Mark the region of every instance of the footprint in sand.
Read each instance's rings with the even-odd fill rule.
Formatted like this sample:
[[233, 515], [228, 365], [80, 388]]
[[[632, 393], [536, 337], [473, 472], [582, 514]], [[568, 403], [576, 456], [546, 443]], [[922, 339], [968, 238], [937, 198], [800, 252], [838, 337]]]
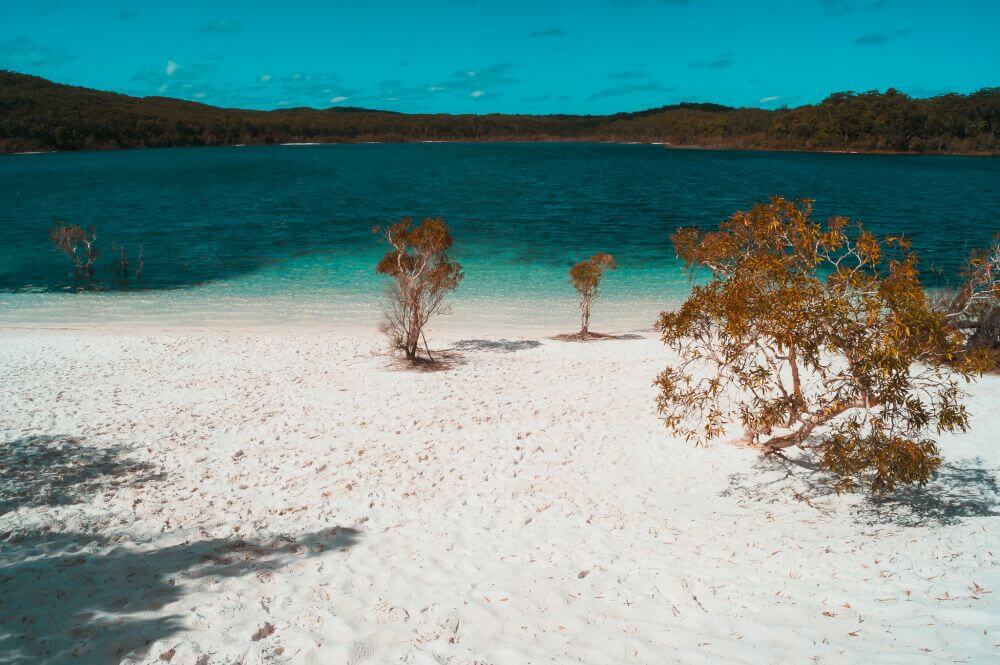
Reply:
[[348, 665], [356, 665], [364, 662], [374, 657], [378, 649], [378, 646], [373, 638], [369, 637], [363, 641], [357, 641], [352, 643], [349, 657], [347, 661]]

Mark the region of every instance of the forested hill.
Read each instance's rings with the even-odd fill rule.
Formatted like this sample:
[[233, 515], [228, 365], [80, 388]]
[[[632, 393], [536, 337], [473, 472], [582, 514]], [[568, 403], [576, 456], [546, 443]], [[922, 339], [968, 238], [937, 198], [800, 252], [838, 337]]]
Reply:
[[1000, 155], [1000, 88], [987, 88], [969, 95], [953, 94], [918, 100], [896, 91], [832, 94], [819, 104], [774, 110], [728, 107], [715, 104], [682, 104], [607, 116], [551, 115], [475, 115], [411, 114], [344, 108], [319, 109], [303, 108], [268, 111], [226, 109], [164, 97], [135, 97], [58, 84], [34, 76], [0, 71], [0, 152], [314, 142], [461, 140], [466, 141], [545, 140], [590, 140], [654, 142], [711, 148], [978, 153]]

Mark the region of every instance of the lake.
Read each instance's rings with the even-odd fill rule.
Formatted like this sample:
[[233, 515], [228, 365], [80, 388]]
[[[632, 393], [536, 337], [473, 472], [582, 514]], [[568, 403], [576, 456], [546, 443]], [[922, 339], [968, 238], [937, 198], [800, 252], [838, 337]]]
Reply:
[[[649, 326], [657, 309], [683, 298], [689, 283], [676, 261], [668, 237], [680, 225], [713, 226], [728, 215], [774, 195], [814, 199], [819, 217], [835, 214], [861, 219], [873, 232], [909, 235], [925, 266], [952, 276], [972, 248], [985, 246], [1000, 227], [1000, 160], [990, 158], [673, 150], [661, 146], [575, 143], [435, 143], [167, 149], [0, 156], [0, 324], [194, 322], [205, 325], [372, 322], [383, 282], [372, 270], [382, 250], [371, 228], [403, 217], [441, 216], [451, 225], [456, 242], [453, 254], [466, 268], [466, 278], [455, 295], [456, 314], [470, 322], [485, 318], [498, 324], [545, 320], [574, 322], [575, 297], [565, 275], [572, 263], [600, 250], [614, 254], [621, 268], [608, 276], [594, 315], [596, 328], [604, 316], [622, 325]], [[77, 292], [68, 260], [50, 246], [46, 233], [54, 219], [97, 228], [105, 254], [98, 263], [97, 292]], [[144, 250], [145, 266], [140, 289], [111, 288], [111, 242]], [[939, 284], [944, 277], [928, 271], [928, 283]]]

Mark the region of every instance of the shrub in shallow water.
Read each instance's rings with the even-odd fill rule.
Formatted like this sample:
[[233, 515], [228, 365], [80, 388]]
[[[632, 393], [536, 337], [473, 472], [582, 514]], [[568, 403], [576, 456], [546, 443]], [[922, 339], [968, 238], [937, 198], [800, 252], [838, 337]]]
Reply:
[[123, 285], [127, 285], [133, 278], [137, 282], [141, 279], [142, 271], [144, 267], [144, 246], [140, 243], [138, 251], [133, 260], [130, 262], [128, 250], [124, 244], [112, 243], [112, 251], [116, 254], [115, 263], [115, 277], [118, 282]]
[[[49, 231], [49, 239], [53, 246], [72, 261], [75, 269], [76, 277], [86, 278], [88, 287], [94, 287], [95, 265], [101, 253], [97, 243], [98, 234], [94, 226], [89, 226], [85, 229], [75, 225], [67, 225], [56, 220]], [[144, 263], [144, 248], [141, 243], [134, 260], [130, 261], [125, 245], [112, 241], [111, 245], [114, 264], [114, 284], [125, 287], [132, 279], [137, 282], [141, 279]]]
[[95, 228], [91, 226], [85, 230], [77, 225], [65, 225], [57, 221], [50, 227], [49, 238], [55, 248], [64, 254], [73, 262], [77, 275], [92, 279], [94, 274], [94, 264], [99, 255], [97, 244], [97, 233]]
[[746, 442], [773, 453], [794, 445], [816, 452], [823, 467], [838, 476], [838, 489], [851, 489], [865, 483], [876, 494], [891, 492], [897, 484], [926, 483], [941, 462], [933, 434], [966, 429], [969, 422], [958, 383], [982, 372], [988, 361], [984, 354], [963, 353], [963, 336], [929, 305], [918, 276], [917, 259], [903, 238], [879, 239], [842, 217], [833, 217], [824, 226], [811, 219], [811, 201], [796, 203], [777, 197], [768, 203], [734, 215], [712, 232], [681, 228], [672, 237], [677, 253], [689, 270], [706, 269], [709, 280], [696, 286], [679, 310], [661, 313], [656, 325], [664, 343], [680, 356], [656, 378], [658, 408], [669, 430], [700, 443], [722, 436], [730, 424], [740, 424]]

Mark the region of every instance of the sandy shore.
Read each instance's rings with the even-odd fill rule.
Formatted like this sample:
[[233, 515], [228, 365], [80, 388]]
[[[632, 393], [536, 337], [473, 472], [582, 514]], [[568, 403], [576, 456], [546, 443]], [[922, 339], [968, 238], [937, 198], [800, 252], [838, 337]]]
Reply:
[[971, 388], [972, 433], [941, 438], [948, 464], [932, 487], [877, 504], [863, 497], [831, 495], [823, 475], [806, 466], [762, 460], [756, 452], [723, 444], [701, 449], [669, 438], [654, 414], [652, 381], [669, 356], [651, 334], [587, 344], [442, 332], [432, 339], [455, 352], [449, 372], [404, 372], [387, 361], [376, 335], [344, 332], [133, 332], [0, 329], [0, 661], [15, 663], [440, 663], [995, 662], [1000, 656], [1000, 450], [1000, 377], [987, 377]]

